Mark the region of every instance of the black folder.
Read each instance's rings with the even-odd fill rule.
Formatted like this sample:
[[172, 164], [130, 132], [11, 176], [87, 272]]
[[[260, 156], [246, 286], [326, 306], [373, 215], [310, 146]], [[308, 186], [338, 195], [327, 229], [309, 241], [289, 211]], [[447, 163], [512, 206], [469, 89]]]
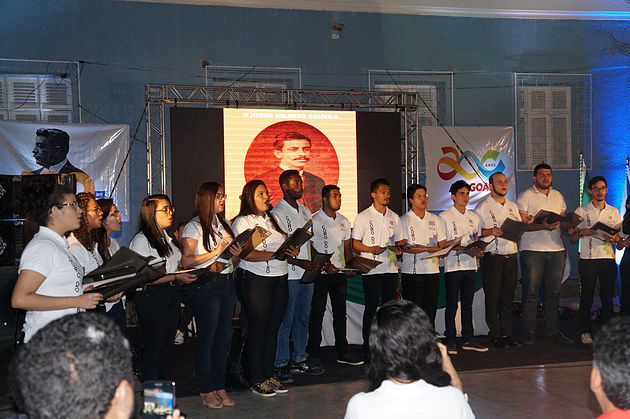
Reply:
[[317, 268], [313, 270], [306, 270], [300, 280], [301, 283], [310, 283], [314, 282], [321, 271], [321, 268], [332, 258], [332, 253], [326, 254], [317, 252], [313, 247], [311, 261], [317, 263]]
[[312, 222], [310, 219], [304, 226], [296, 229], [289, 237], [274, 253], [271, 259], [283, 260], [287, 259], [286, 251], [289, 246], [299, 248], [303, 245], [310, 240], [313, 235], [309, 230], [312, 226]]

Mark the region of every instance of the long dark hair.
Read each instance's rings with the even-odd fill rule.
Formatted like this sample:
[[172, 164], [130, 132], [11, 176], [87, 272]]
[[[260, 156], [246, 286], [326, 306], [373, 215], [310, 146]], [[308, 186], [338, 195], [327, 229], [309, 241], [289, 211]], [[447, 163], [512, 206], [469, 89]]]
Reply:
[[230, 235], [234, 239], [234, 234], [231, 228], [221, 213], [216, 213], [214, 204], [217, 193], [221, 185], [215, 182], [205, 182], [198, 186], [195, 196], [195, 205], [196, 213], [199, 217], [202, 230], [203, 245], [206, 251], [210, 252], [212, 250], [210, 246], [210, 237], [213, 243], [218, 243], [218, 238], [216, 233], [212, 227], [212, 223], [215, 215], [215, 213], [220, 223]]
[[[111, 256], [109, 251], [109, 247], [111, 242], [108, 234], [103, 224], [99, 229], [95, 230], [96, 239], [98, 246], [97, 250], [104, 261], [110, 260]], [[111, 209], [114, 204], [112, 199], [104, 198], [96, 200], [98, 206], [103, 214], [102, 222], [109, 216]]]
[[626, 234], [630, 235], [630, 210], [628, 209], [628, 205], [630, 202], [630, 196], [628, 196], [625, 203], [625, 211], [623, 219], [622, 228], [624, 234]]
[[172, 253], [172, 249], [158, 226], [156, 221], [155, 214], [157, 207], [157, 202], [160, 200], [166, 200], [171, 206], [171, 202], [168, 196], [164, 194], [153, 194], [143, 199], [140, 211], [140, 230], [145, 236], [150, 244], [157, 252], [159, 256], [164, 258], [168, 256]]
[[[239, 214], [236, 216], [245, 216], [255, 214], [258, 212], [256, 206], [254, 198], [255, 192], [258, 186], [266, 186], [262, 180], [255, 179], [248, 182], [244, 185], [241, 196], [241, 202]], [[264, 212], [270, 219], [275, 230], [286, 236], [286, 234], [279, 225], [275, 217], [268, 210]]]
[[443, 359], [437, 344], [436, 335], [430, 320], [423, 310], [414, 303], [406, 300], [392, 300], [383, 305], [377, 312], [371, 326], [369, 341], [370, 356], [371, 362], [368, 369], [368, 375], [371, 392], [379, 387], [383, 381], [390, 378], [405, 381], [416, 381], [422, 379], [428, 383], [440, 387], [448, 386], [451, 380], [449, 375], [442, 368]]
[[90, 230], [88, 223], [88, 212], [87, 208], [90, 200], [95, 200], [94, 194], [87, 192], [81, 192], [76, 195], [77, 205], [82, 210], [80, 226], [77, 230], [72, 231], [77, 240], [89, 251], [92, 252], [97, 242], [97, 235], [96, 230]]
[[18, 204], [24, 211], [26, 220], [25, 225], [24, 240], [26, 245], [38, 231], [40, 226], [47, 226], [50, 221], [52, 207], [57, 206], [63, 203], [66, 195], [74, 195], [74, 191], [70, 187], [45, 181], [39, 177], [22, 183], [17, 199]]

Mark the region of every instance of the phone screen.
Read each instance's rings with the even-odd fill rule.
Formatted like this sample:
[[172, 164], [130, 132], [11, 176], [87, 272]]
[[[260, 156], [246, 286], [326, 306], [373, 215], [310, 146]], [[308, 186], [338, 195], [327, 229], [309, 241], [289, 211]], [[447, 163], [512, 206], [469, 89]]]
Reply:
[[175, 402], [175, 383], [167, 381], [150, 381], [143, 384], [143, 398], [144, 400], [142, 416], [145, 418], [153, 418], [164, 417], [172, 413]]

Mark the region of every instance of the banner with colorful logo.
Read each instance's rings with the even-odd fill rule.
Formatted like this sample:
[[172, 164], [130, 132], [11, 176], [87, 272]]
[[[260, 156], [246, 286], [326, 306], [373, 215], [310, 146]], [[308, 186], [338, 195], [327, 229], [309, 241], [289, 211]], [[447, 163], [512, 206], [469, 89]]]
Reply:
[[124, 222], [129, 219], [129, 183], [127, 167], [122, 168], [128, 146], [129, 138], [129, 125], [65, 124], [32, 123], [8, 121], [0, 121], [0, 174], [17, 175], [26, 175], [56, 173], [74, 173], [77, 180], [77, 192], [85, 191], [94, 193], [96, 198], [109, 198], [115, 183], [119, 179], [112, 198], [120, 211]]
[[[451, 126], [445, 127], [448, 133], [441, 127], [426, 126], [422, 130], [426, 168], [426, 186], [428, 190], [429, 199], [428, 210], [439, 211], [447, 209], [453, 205], [449, 189], [455, 181], [463, 180], [471, 185], [470, 200], [467, 208], [473, 208], [490, 192], [488, 180], [491, 175], [496, 172], [502, 172], [507, 176], [510, 183], [507, 198], [515, 200], [515, 189], [514, 138], [513, 127], [497, 127], [493, 126], [481, 127]], [[460, 148], [459, 150], [449, 136], [449, 132]]]

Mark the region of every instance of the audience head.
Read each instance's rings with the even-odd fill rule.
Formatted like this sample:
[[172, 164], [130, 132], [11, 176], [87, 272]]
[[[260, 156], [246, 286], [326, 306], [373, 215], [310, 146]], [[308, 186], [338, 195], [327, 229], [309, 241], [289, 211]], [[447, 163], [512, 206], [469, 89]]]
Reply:
[[133, 412], [134, 400], [134, 392], [131, 384], [133, 376], [130, 351], [127, 341], [113, 322], [101, 313], [85, 312], [63, 317], [50, 323], [36, 333], [27, 344], [21, 347], [14, 361], [13, 374], [19, 393], [16, 397], [30, 418], [105, 418], [130, 418]]
[[630, 318], [626, 317], [612, 318], [606, 325], [604, 325], [594, 339], [593, 346], [593, 368], [591, 373], [590, 386], [596, 397], [604, 413], [617, 408], [624, 410], [630, 410]]
[[371, 362], [368, 371], [370, 386], [371, 390], [378, 388], [385, 379], [394, 379], [400, 381], [416, 381], [421, 379], [436, 386], [443, 387], [449, 385], [451, 381], [450, 377], [442, 368], [442, 356], [437, 345], [436, 335], [431, 322], [423, 310], [415, 304], [406, 300], [393, 300], [384, 304], [377, 312], [372, 323], [369, 340], [370, 358]]

